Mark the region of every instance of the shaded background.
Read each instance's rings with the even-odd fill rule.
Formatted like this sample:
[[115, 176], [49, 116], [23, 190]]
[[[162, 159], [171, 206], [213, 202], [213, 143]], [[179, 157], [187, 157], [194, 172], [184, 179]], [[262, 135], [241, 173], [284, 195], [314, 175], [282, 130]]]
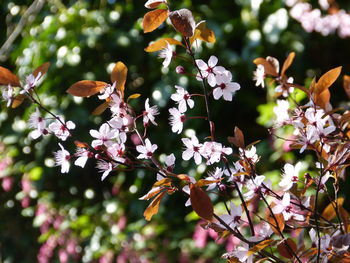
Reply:
[[[59, 168], [52, 168], [52, 152], [57, 150], [57, 141], [52, 136], [35, 141], [28, 139], [27, 119], [34, 109], [28, 102], [16, 109], [7, 109], [5, 103], [1, 103], [0, 122], [0, 173], [3, 188], [0, 195], [0, 252], [1, 262], [62, 262], [218, 262], [221, 254], [233, 244], [228, 241], [220, 245], [214, 244], [215, 235], [203, 231], [197, 225], [198, 219], [191, 209], [184, 207], [185, 198], [176, 194], [162, 202], [159, 214], [148, 223], [143, 218], [142, 214], [148, 203], [137, 199], [150, 189], [156, 175], [143, 171], [114, 174], [102, 182], [91, 161], [84, 170], [72, 167], [69, 174], [60, 174]], [[69, 1], [51, 0], [44, 2], [42, 8], [28, 18], [20, 34], [4, 53], [0, 53], [1, 65], [10, 69], [22, 79], [41, 63], [49, 61], [51, 66], [38, 91], [45, 104], [75, 122], [82, 141], [90, 141], [87, 130], [98, 127], [108, 116], [108, 112], [96, 118], [90, 114], [99, 104], [96, 98], [80, 100], [67, 95], [65, 91], [71, 84], [83, 79], [109, 81], [109, 74], [115, 61], [122, 61], [129, 67], [126, 94], [141, 93], [142, 97], [132, 102], [136, 109], [142, 111], [145, 98], [150, 97], [153, 104], [157, 104], [162, 114], [157, 118], [159, 125], [149, 130], [151, 140], [159, 145], [159, 152], [180, 154], [182, 146], [178, 135], [172, 134], [168, 122], [168, 107], [174, 104], [168, 100], [176, 84], [186, 86], [193, 92], [201, 92], [198, 81], [175, 74], [175, 66], [180, 65], [188, 66], [182, 60], [177, 60], [171, 64], [168, 70], [162, 70], [162, 65], [156, 54], [148, 54], [142, 50], [151, 41], [157, 38], [177, 35], [171, 27], [165, 24], [157, 30], [148, 34], [143, 34], [141, 26], [142, 17], [147, 12], [143, 1]], [[208, 27], [215, 31], [217, 42], [213, 45], [202, 44], [196, 56], [206, 60], [214, 53], [219, 59], [219, 63], [231, 71], [235, 80], [241, 84], [241, 89], [236, 95], [233, 102], [212, 101], [211, 106], [216, 125], [216, 131], [222, 142], [232, 133], [234, 126], [239, 126], [244, 132], [248, 142], [263, 140], [257, 147], [263, 161], [259, 167], [262, 173], [272, 169], [278, 172], [286, 158], [297, 158], [292, 154], [278, 156], [277, 161], [270, 158], [274, 150], [265, 127], [269, 125], [273, 104], [267, 102], [266, 91], [255, 87], [252, 77], [255, 67], [252, 61], [255, 57], [272, 55], [282, 62], [290, 51], [296, 51], [296, 61], [288, 71], [300, 85], [309, 77], [317, 76], [339, 65], [343, 65], [343, 73], [349, 73], [350, 53], [350, 39], [341, 39], [336, 35], [324, 37], [316, 33], [306, 33], [297, 22], [288, 16], [288, 9], [278, 0], [195, 1], [186, 0], [170, 2], [172, 9], [189, 8], [194, 14], [196, 21], [207, 20]], [[4, 43], [19, 23], [21, 18], [33, 1], [14, 1], [2, 0], [0, 8], [0, 44]], [[176, 172], [200, 176], [203, 172], [203, 167], [196, 167], [178, 158]], [[339, 80], [334, 87], [332, 102], [348, 107], [346, 96]], [[207, 123], [197, 120], [184, 126], [196, 130], [200, 137], [208, 136]], [[204, 115], [203, 106], [198, 101], [193, 115]], [[347, 9], [348, 1], [337, 1], [341, 7]], [[65, 144], [71, 152], [75, 151], [73, 145]]]

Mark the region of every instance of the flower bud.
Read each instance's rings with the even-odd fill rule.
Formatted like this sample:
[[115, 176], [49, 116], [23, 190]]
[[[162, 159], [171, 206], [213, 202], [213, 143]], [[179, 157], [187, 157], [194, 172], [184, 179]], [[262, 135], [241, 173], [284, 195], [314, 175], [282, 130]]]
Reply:
[[176, 73], [179, 74], [185, 74], [186, 72], [186, 71], [183, 66], [177, 66], [176, 69]]

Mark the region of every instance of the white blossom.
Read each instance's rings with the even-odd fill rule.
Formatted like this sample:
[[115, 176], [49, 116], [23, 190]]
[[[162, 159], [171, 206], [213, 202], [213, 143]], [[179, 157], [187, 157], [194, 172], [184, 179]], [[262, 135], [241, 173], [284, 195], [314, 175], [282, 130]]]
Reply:
[[45, 120], [41, 115], [38, 108], [36, 108], [36, 111], [32, 113], [29, 119], [28, 124], [29, 128], [35, 129], [34, 130], [30, 132], [30, 136], [34, 139], [36, 139], [38, 138], [46, 132], [46, 124]]
[[166, 47], [160, 51], [159, 56], [160, 58], [164, 58], [163, 64], [163, 68], [167, 68], [170, 64], [173, 57], [174, 53], [170, 44], [168, 42], [166, 46]]
[[195, 161], [195, 162], [198, 166], [202, 161], [202, 157], [200, 153], [200, 150], [202, 146], [202, 144], [200, 144], [196, 136], [192, 136], [191, 138], [183, 138], [182, 141], [185, 144], [186, 148], [182, 155], [183, 160], [187, 160], [186, 161], [192, 158], [193, 157]]
[[67, 121], [66, 123], [62, 117], [58, 117], [59, 119], [59, 120], [57, 119], [52, 123], [48, 126], [49, 130], [55, 134], [56, 136], [57, 137], [63, 141], [65, 141], [70, 134], [69, 130], [71, 130], [75, 128], [77, 126], [71, 121]]
[[150, 120], [154, 125], [158, 125], [157, 124], [155, 121], [155, 115], [158, 115], [159, 113], [157, 106], [154, 106], [150, 107], [149, 103], [149, 99], [147, 98], [145, 102], [145, 110], [143, 112], [143, 122], [145, 126], [147, 125]]
[[264, 88], [265, 86], [264, 82], [265, 76], [265, 69], [263, 65], [259, 64], [257, 67], [256, 71], [254, 73], [253, 80], [257, 81], [256, 82], [255, 86], [260, 86]]
[[184, 88], [179, 86], [175, 86], [176, 90], [177, 88], [176, 93], [175, 93], [171, 95], [171, 99], [177, 102], [178, 103], [179, 111], [182, 112], [186, 112], [187, 110], [187, 105], [191, 108], [195, 107], [194, 106], [194, 102], [191, 98], [189, 94]]
[[[200, 70], [200, 72], [203, 78], [206, 78], [208, 83], [211, 87], [215, 87], [216, 83], [216, 79], [215, 74], [220, 74], [224, 72], [225, 68], [221, 66], [216, 66], [218, 62], [218, 60], [216, 56], [211, 56], [208, 61], [208, 64], [203, 61], [204, 60], [198, 59], [196, 60], [196, 64]], [[201, 77], [199, 73], [198, 72], [197, 79], [201, 81]]]
[[152, 158], [154, 151], [159, 147], [155, 144], [151, 144], [150, 140], [148, 139], [149, 138], [145, 139], [145, 145], [140, 145], [136, 146], [136, 150], [140, 153], [137, 157], [139, 159], [148, 159]]
[[180, 112], [177, 108], [171, 108], [169, 109], [170, 117], [169, 117], [171, 128], [172, 128], [172, 132], [180, 134], [181, 133], [183, 128], [183, 124], [186, 118], [184, 114]]
[[238, 90], [240, 89], [240, 85], [236, 82], [232, 82], [232, 75], [229, 71], [225, 71], [224, 73], [216, 75], [216, 84], [217, 86], [213, 91], [214, 100], [215, 99], [217, 100], [222, 97], [227, 101], [232, 101], [233, 94]]
[[69, 172], [70, 164], [69, 159], [70, 161], [70, 155], [68, 151], [64, 149], [64, 148], [59, 142], [59, 145], [61, 149], [54, 153], [54, 157], [56, 166], [61, 166], [61, 173], [67, 173]]

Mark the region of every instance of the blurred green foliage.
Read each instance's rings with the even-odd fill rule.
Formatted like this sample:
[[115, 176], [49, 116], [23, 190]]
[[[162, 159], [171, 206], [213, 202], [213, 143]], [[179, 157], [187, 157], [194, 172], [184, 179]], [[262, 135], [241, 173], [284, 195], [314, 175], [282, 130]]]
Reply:
[[[184, 207], [185, 198], [178, 195], [171, 196], [162, 202], [159, 214], [148, 223], [143, 218], [142, 214], [148, 203], [137, 199], [147, 192], [154, 181], [155, 175], [146, 171], [126, 172], [110, 175], [103, 183], [91, 162], [84, 170], [73, 167], [68, 175], [61, 175], [58, 168], [53, 167], [52, 152], [57, 150], [57, 141], [51, 137], [35, 141], [28, 138], [28, 128], [25, 121], [35, 109], [28, 102], [16, 109], [7, 109], [5, 103], [1, 104], [0, 120], [1, 164], [0, 174], [2, 178], [11, 177], [12, 187], [0, 193], [0, 238], [1, 262], [38, 262], [37, 257], [47, 257], [49, 262], [64, 262], [66, 256], [69, 262], [128, 262], [218, 262], [220, 256], [225, 250], [225, 245], [216, 245], [210, 237], [205, 249], [198, 248], [192, 236], [198, 219], [190, 209]], [[77, 133], [81, 135], [80, 141], [89, 141], [88, 129], [96, 128], [108, 116], [107, 112], [98, 118], [90, 114], [100, 103], [94, 98], [80, 100], [67, 95], [65, 91], [72, 84], [84, 78], [109, 82], [109, 74], [115, 61], [122, 61], [129, 67], [126, 94], [141, 93], [142, 97], [131, 102], [137, 109], [142, 110], [144, 100], [149, 96], [160, 109], [159, 126], [150, 128], [151, 141], [158, 144], [161, 152], [174, 153], [179, 157], [182, 146], [177, 135], [173, 134], [167, 124], [169, 98], [176, 84], [187, 86], [193, 91], [200, 91], [200, 87], [195, 80], [175, 74], [175, 67], [179, 65], [188, 66], [178, 59], [167, 69], [162, 69], [157, 54], [148, 54], [143, 50], [149, 42], [162, 36], [173, 37], [177, 35], [168, 24], [149, 34], [143, 34], [141, 26], [142, 16], [147, 12], [142, 1], [125, 0], [75, 1], [48, 0], [33, 19], [23, 29], [8, 51], [9, 57], [0, 64], [10, 69], [22, 79], [43, 62], [49, 61], [51, 66], [38, 92], [44, 104], [57, 113], [62, 114], [77, 124]], [[266, 91], [254, 86], [251, 75], [255, 68], [252, 60], [257, 57], [271, 55], [282, 61], [291, 50], [297, 52], [296, 61], [288, 72], [299, 83], [338, 65], [344, 65], [343, 72], [348, 74], [350, 63], [349, 39], [340, 39], [336, 36], [324, 37], [315, 33], [309, 34], [303, 31], [299, 24], [291, 19], [285, 6], [278, 0], [255, 1], [248, 0], [222, 1], [186, 0], [171, 2], [171, 9], [188, 8], [194, 13], [196, 21], [207, 20], [208, 25], [215, 33], [217, 40], [215, 44], [204, 44], [197, 48], [197, 57], [206, 60], [214, 54], [219, 58], [219, 62], [233, 73], [234, 80], [240, 83], [242, 88], [236, 95], [232, 103], [211, 102], [217, 133], [224, 143], [236, 124], [242, 129], [248, 142], [269, 137], [265, 127], [271, 118], [273, 102], [266, 103]], [[4, 43], [16, 26], [32, 1], [3, 0], [0, 9], [0, 43]], [[281, 155], [276, 158], [279, 162], [272, 164], [268, 159], [274, 150], [268, 140], [258, 145], [258, 151], [263, 157], [264, 164], [260, 167], [262, 172], [273, 169], [270, 173], [277, 178], [282, 162]], [[200, 167], [190, 166], [178, 158], [176, 172], [197, 175], [201, 174]], [[195, 120], [184, 128], [194, 128], [201, 137], [208, 136], [206, 123]], [[332, 95], [335, 102], [343, 101], [344, 95], [338, 82]], [[197, 114], [203, 114], [203, 106], [198, 103]], [[69, 151], [75, 150], [72, 144]]]

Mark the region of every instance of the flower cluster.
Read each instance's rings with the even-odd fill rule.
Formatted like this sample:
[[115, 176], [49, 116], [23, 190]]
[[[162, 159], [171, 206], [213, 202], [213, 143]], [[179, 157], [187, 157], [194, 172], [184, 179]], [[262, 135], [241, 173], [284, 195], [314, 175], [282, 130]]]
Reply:
[[[274, 111], [276, 117], [272, 126], [276, 130], [292, 127], [292, 146], [302, 153], [309, 150], [314, 152], [317, 158], [314, 167], [305, 167], [302, 162], [286, 162], [280, 172], [279, 182], [273, 184], [268, 175], [260, 172], [257, 166], [261, 159], [254, 143], [246, 144], [243, 132], [236, 126], [233, 136], [228, 137], [229, 148], [215, 135], [215, 121], [211, 119], [209, 99], [232, 101], [234, 93], [240, 89], [240, 85], [233, 81], [232, 73], [218, 65], [218, 58], [212, 55], [207, 62], [197, 59], [191, 45], [198, 40], [210, 42], [214, 33], [201, 22], [196, 24], [190, 11], [186, 9], [176, 10], [156, 9], [163, 14], [164, 21], [168, 16], [175, 29], [183, 36], [182, 42], [169, 38], [159, 40], [151, 45], [151, 50], [161, 51], [160, 57], [165, 58], [163, 66], [168, 67], [174, 54], [171, 45], [178, 45], [184, 48], [185, 58], [196, 71], [193, 77], [201, 82], [200, 93], [193, 86], [189, 89], [176, 85], [176, 92], [169, 97], [178, 106], [169, 108], [171, 131], [182, 135], [185, 120], [200, 119], [208, 123], [209, 129], [205, 138], [197, 139], [203, 135], [194, 133], [187, 137], [177, 138], [178, 142], [183, 145], [181, 156], [184, 161], [193, 161], [195, 165], [205, 167], [200, 177], [192, 176], [180, 167], [175, 167], [176, 159], [175, 154], [161, 155], [157, 144], [151, 142], [150, 126], [157, 126], [156, 116], [161, 114], [157, 106], [151, 104], [148, 97], [144, 102], [144, 108], [139, 112], [128, 103], [132, 99], [137, 99], [141, 94], [132, 94], [125, 99], [125, 86], [128, 68], [121, 62], [116, 63], [111, 74], [111, 84], [100, 81], [83, 80], [73, 84], [67, 91], [71, 95], [85, 97], [96, 95], [103, 102], [93, 113], [100, 114], [105, 110], [109, 111], [111, 117], [101, 123], [98, 128], [89, 130], [90, 142], [73, 141], [77, 149], [73, 155], [61, 144], [79, 136], [74, 135], [75, 124], [54, 113], [43, 105], [36, 96], [37, 83], [49, 67], [45, 63], [27, 77], [24, 84], [19, 83], [16, 76], [11, 76], [11, 81], [4, 90], [2, 96], [9, 106], [20, 99], [28, 98], [37, 107], [29, 118], [30, 136], [33, 140], [52, 133], [57, 139], [60, 150], [54, 153], [55, 164], [61, 167], [61, 173], [68, 173], [73, 159], [74, 165], [84, 168], [89, 159], [94, 160], [103, 180], [114, 171], [122, 170], [147, 169], [154, 173], [154, 185], [139, 199], [152, 201], [144, 212], [145, 219], [150, 220], [157, 213], [161, 201], [166, 194], [183, 193], [189, 197], [183, 206], [190, 206], [204, 220], [203, 227], [215, 233], [217, 239], [229, 236], [238, 240], [223, 256], [230, 262], [250, 262], [267, 258], [274, 262], [284, 262], [275, 257], [276, 253], [294, 262], [326, 262], [350, 255], [347, 251], [350, 241], [348, 230], [348, 215], [342, 204], [344, 200], [337, 198], [337, 190], [350, 156], [347, 130], [350, 125], [349, 113], [336, 113], [332, 110], [329, 88], [340, 74], [340, 67], [329, 71], [317, 81], [312, 81], [309, 88], [293, 83], [294, 79], [286, 74], [294, 59], [295, 54], [291, 53], [281, 67], [277, 59], [270, 56], [253, 60], [257, 67], [253, 77], [257, 86], [265, 87], [265, 79], [269, 78], [277, 99]], [[38, 256], [39, 262], [49, 262], [56, 247], [60, 246], [59, 255], [61, 263], [76, 255], [76, 242], [65, 237], [70, 230], [64, 227], [60, 236], [51, 236], [43, 243]], [[49, 208], [43, 205], [38, 207], [37, 216], [42, 215], [41, 233], [45, 234], [51, 226], [59, 231], [63, 218]], [[190, 116], [190, 111], [195, 108], [195, 98], [202, 99], [205, 105], [204, 116]], [[326, 193], [331, 203], [322, 214], [319, 210], [319, 195]], [[304, 105], [297, 103], [292, 96], [296, 89], [302, 91], [308, 99]], [[144, 32], [154, 30], [154, 24], [148, 25], [147, 21], [162, 21], [159, 16], [143, 21]], [[146, 8], [153, 9], [164, 3], [168, 8], [167, 1], [147, 1]], [[32, 188], [28, 181], [22, 180], [23, 192], [27, 195]], [[335, 192], [334, 196], [328, 191], [327, 184], [333, 178]], [[108, 251], [101, 260], [108, 260], [114, 256], [113, 252]], [[179, 74], [185, 74], [184, 66], [176, 69]], [[13, 87], [19, 87], [19, 95], [15, 94]], [[221, 211], [215, 203], [223, 203]], [[294, 236], [307, 237], [308, 242]], [[276, 247], [272, 253], [267, 247]], [[296, 1], [288, 1], [293, 5], [297, 6]], [[153, 16], [153, 10], [146, 15]]]
[[[291, 6], [290, 13], [291, 17], [300, 22], [305, 31], [310, 32], [314, 31], [320, 33], [325, 36], [336, 33], [337, 32], [340, 38], [346, 38], [350, 36], [350, 15], [344, 10], [331, 7], [328, 1], [323, 0], [319, 0], [319, 4], [321, 8], [321, 10], [317, 8], [313, 9], [311, 4], [303, 1], [295, 0], [289, 0], [285, 2], [290, 8]], [[333, 9], [329, 14], [322, 15], [322, 9], [327, 11]]]

